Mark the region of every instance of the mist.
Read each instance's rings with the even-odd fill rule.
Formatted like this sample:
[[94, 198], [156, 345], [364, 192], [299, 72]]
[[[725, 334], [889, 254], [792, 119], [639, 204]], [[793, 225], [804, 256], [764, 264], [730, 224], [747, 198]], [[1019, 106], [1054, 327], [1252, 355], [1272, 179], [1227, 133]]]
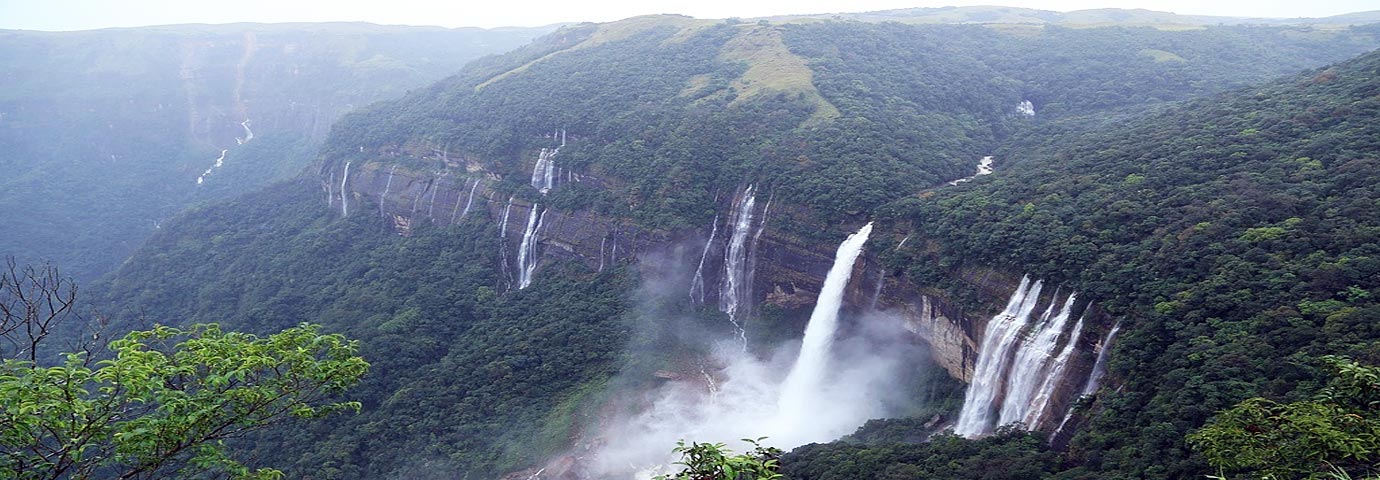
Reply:
[[[835, 440], [856, 430], [869, 419], [898, 416], [918, 406], [910, 394], [922, 369], [932, 368], [926, 350], [904, 331], [900, 316], [868, 310], [851, 313], [847, 305], [840, 314], [841, 328], [830, 347], [820, 381], [805, 394], [797, 392], [783, 402], [783, 385], [801, 350], [800, 338], [746, 352], [725, 319], [720, 330], [689, 314], [668, 314], [665, 307], [672, 299], [684, 297], [686, 276], [680, 267], [663, 268], [668, 262], [644, 260], [644, 282], [640, 296], [644, 313], [638, 324], [667, 336], [678, 348], [700, 351], [697, 362], [685, 362], [661, 384], [626, 401], [632, 403], [599, 423], [596, 446], [588, 457], [588, 471], [593, 478], [640, 479], [675, 471], [673, 449], [678, 442], [725, 443], [735, 452], [744, 452], [751, 447], [740, 439], [767, 437], [761, 444], [788, 450], [801, 445]], [[662, 354], [666, 352], [636, 352], [632, 355]]]

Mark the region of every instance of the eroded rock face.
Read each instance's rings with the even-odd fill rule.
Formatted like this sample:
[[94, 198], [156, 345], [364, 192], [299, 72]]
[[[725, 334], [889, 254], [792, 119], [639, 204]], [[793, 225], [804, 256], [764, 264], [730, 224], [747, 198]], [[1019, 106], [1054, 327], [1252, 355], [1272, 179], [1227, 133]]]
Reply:
[[[408, 235], [422, 223], [445, 225], [464, 222], [467, 217], [482, 215], [502, 227], [506, 288], [516, 288], [515, 276], [517, 249], [535, 207], [541, 219], [539, 231], [535, 232], [537, 272], [556, 262], [579, 262], [593, 270], [601, 270], [650, 252], [680, 251], [693, 265], [701, 256], [710, 232], [690, 229], [674, 232], [650, 231], [585, 210], [563, 211], [496, 191], [497, 178], [472, 166], [472, 161], [447, 170], [458, 173], [426, 172], [375, 161], [355, 170], [345, 188], [351, 199], [351, 215], [377, 215], [400, 235]], [[874, 309], [901, 316], [907, 330], [929, 346], [934, 361], [954, 378], [970, 383], [986, 323], [998, 312], [1019, 283], [1019, 275], [988, 269], [961, 269], [957, 279], [962, 287], [978, 293], [981, 305], [966, 308], [949, 300], [947, 292], [888, 277], [876, 262], [865, 257], [859, 260], [846, 297], [846, 308], [853, 311]], [[813, 304], [832, 262], [833, 245], [812, 245], [784, 234], [768, 223], [756, 241], [751, 304], [769, 303], [793, 311], [806, 310]], [[1067, 371], [1068, 384], [1052, 398], [1050, 412], [1065, 412], [1078, 394], [1087, 375], [1095, 358], [1097, 335], [1112, 323], [1097, 309], [1089, 310], [1088, 328]], [[703, 268], [705, 285], [718, 285], [722, 274], [724, 234], [710, 244]], [[327, 169], [323, 176], [323, 191], [340, 188], [339, 179]], [[1053, 430], [1062, 418], [1045, 418], [1037, 428]], [[717, 300], [717, 290], [707, 287], [704, 302], [712, 306]], [[1051, 293], [1040, 305], [1056, 301]], [[584, 176], [581, 181], [599, 182]], [[339, 190], [331, 201], [339, 201]]]

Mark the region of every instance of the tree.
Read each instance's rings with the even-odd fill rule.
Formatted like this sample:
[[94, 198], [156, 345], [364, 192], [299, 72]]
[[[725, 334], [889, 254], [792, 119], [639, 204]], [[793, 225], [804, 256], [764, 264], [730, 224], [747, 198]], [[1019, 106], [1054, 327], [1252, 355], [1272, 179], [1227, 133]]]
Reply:
[[683, 456], [676, 464], [685, 466], [681, 472], [670, 476], [658, 476], [653, 480], [774, 480], [782, 478], [779, 466], [779, 457], [783, 452], [778, 448], [761, 446], [759, 442], [766, 437], [755, 439], [741, 439], [754, 447], [750, 452], [736, 455], [722, 443], [691, 443], [688, 447], [682, 439], [672, 451]]
[[214, 324], [195, 325], [184, 329], [162, 326], [132, 333], [109, 343], [109, 358], [93, 359], [91, 350], [68, 353], [58, 365], [43, 365], [33, 353], [73, 306], [76, 291], [52, 269], [16, 269], [12, 261], [0, 293], [2, 335], [14, 347], [0, 363], [0, 477], [21, 479], [168, 478], [210, 473], [243, 478], [281, 478], [281, 472], [267, 468], [251, 469], [230, 456], [223, 441], [293, 418], [317, 418], [345, 410], [359, 411], [360, 403], [340, 400], [338, 394], [358, 382], [369, 366], [356, 352], [358, 345], [340, 335], [320, 333], [320, 326], [303, 324], [263, 338], [249, 334], [224, 331]]
[[1355, 472], [1374, 467], [1373, 462], [1380, 457], [1380, 368], [1361, 365], [1342, 357], [1328, 356], [1322, 358], [1333, 376], [1328, 386], [1311, 400], [1284, 404], [1263, 398], [1248, 399], [1214, 417], [1207, 426], [1188, 436], [1189, 442], [1205, 456], [1209, 463], [1223, 472], [1239, 472], [1263, 478], [1296, 478], [1331, 475], [1339, 471]]

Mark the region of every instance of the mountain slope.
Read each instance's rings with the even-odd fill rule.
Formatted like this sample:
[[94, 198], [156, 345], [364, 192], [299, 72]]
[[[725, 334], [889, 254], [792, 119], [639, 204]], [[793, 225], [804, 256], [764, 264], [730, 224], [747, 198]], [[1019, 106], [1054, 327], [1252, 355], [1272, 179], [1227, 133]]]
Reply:
[[0, 240], [0, 252], [30, 261], [50, 260], [83, 281], [113, 269], [166, 219], [192, 203], [228, 198], [295, 175], [309, 162], [333, 121], [347, 111], [434, 81], [458, 70], [467, 60], [511, 49], [550, 29], [485, 30], [379, 26], [366, 24], [239, 24], [214, 26], [190, 25], [57, 33], [17, 31], [0, 31], [0, 151], [0, 206], [0, 221], [11, 234]]
[[1254, 395], [1293, 400], [1311, 395], [1319, 385], [1317, 356], [1343, 354], [1372, 365], [1380, 361], [1374, 318], [1380, 317], [1380, 188], [1380, 129], [1380, 52], [1253, 89], [1198, 100], [1116, 127], [1059, 135], [1034, 130], [1000, 154], [1013, 162], [1009, 169], [965, 186], [899, 202], [895, 220], [914, 225], [915, 247], [894, 254], [888, 263], [921, 284], [966, 288], [953, 280], [952, 266], [980, 264], [1031, 274], [1078, 290], [1124, 320], [1110, 366], [1117, 383], [1099, 393], [1088, 426], [1073, 439], [1069, 459], [1076, 468], [1061, 478], [1141, 477], [1184, 478], [1209, 473], [1200, 459], [1189, 452], [1182, 438], [1216, 412]]

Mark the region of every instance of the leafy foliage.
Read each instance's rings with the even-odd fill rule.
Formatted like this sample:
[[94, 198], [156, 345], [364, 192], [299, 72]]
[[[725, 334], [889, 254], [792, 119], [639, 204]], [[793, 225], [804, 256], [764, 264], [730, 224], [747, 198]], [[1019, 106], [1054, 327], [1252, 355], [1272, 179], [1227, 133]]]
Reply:
[[682, 439], [672, 451], [682, 456], [675, 464], [685, 466], [681, 472], [671, 475], [659, 475], [652, 480], [776, 480], [782, 478], [779, 465], [779, 458], [783, 452], [777, 448], [760, 446], [764, 437], [756, 439], [741, 439], [752, 446], [751, 451], [736, 455], [722, 443], [702, 443], [692, 442], [688, 447]]
[[250, 469], [227, 452], [224, 441], [290, 418], [318, 418], [342, 411], [359, 411], [359, 402], [335, 400], [336, 395], [356, 384], [369, 366], [357, 353], [357, 344], [339, 335], [321, 334], [319, 326], [305, 324], [265, 337], [223, 331], [215, 324], [200, 324], [184, 330], [165, 326], [131, 333], [110, 344], [114, 358], [98, 361], [93, 369], [83, 354], [70, 354], [63, 365], [43, 366], [27, 360], [6, 360], [0, 368], [0, 440], [0, 469], [20, 479], [155, 478], [186, 475], [204, 471], [228, 473], [240, 478], [281, 478], [281, 473], [271, 469]]
[[1188, 437], [1189, 442], [1202, 452], [1210, 464], [1225, 471], [1269, 478], [1325, 477], [1339, 470], [1358, 472], [1374, 468], [1374, 461], [1380, 453], [1380, 368], [1365, 366], [1337, 357], [1325, 357], [1324, 361], [1333, 377], [1328, 386], [1311, 400], [1283, 404], [1263, 398], [1252, 398], [1214, 416], [1207, 426]]

